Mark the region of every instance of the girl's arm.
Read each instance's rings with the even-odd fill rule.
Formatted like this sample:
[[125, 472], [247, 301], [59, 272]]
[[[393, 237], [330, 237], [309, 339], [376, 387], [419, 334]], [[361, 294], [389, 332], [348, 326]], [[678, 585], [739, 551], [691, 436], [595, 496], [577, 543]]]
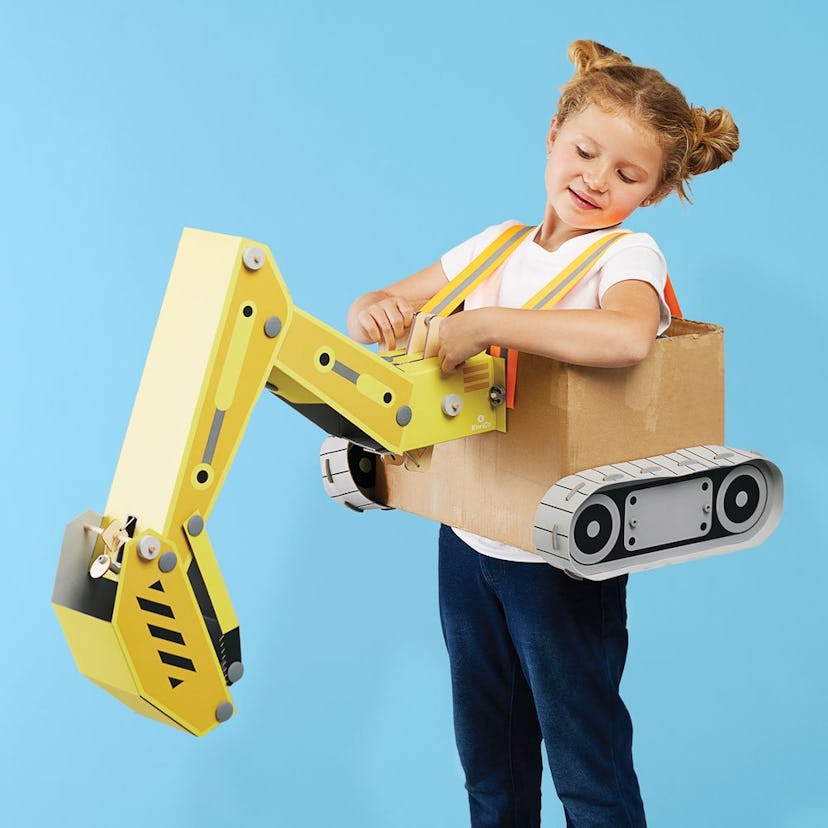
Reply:
[[360, 343], [374, 343], [382, 340], [386, 350], [394, 350], [397, 346], [397, 339], [403, 336], [410, 326], [413, 314], [447, 283], [447, 278], [439, 261], [422, 270], [383, 289], [367, 293], [353, 302], [347, 316], [348, 334]]
[[602, 367], [624, 367], [638, 363], [647, 356], [656, 337], [660, 316], [659, 302], [655, 289], [647, 282], [628, 280], [613, 285], [604, 295], [603, 306], [601, 310], [529, 310], [492, 307], [465, 311], [442, 320], [440, 328], [440, 351], [441, 367], [444, 372], [454, 371], [469, 357], [494, 344], [555, 359], [566, 363]]

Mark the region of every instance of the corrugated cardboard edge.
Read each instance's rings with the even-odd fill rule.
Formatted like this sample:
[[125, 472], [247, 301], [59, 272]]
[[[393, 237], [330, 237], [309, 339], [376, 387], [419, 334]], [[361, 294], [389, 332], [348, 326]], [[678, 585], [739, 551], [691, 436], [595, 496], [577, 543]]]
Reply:
[[646, 361], [630, 368], [606, 369], [575, 366], [521, 353], [516, 408], [509, 412], [508, 433], [489, 433], [435, 446], [430, 466], [426, 472], [410, 471], [403, 466], [379, 465], [376, 496], [379, 502], [531, 551], [534, 514], [541, 497], [556, 480], [587, 468], [666, 453], [684, 447], [724, 443], [724, 375], [723, 328], [709, 323], [675, 319], [664, 337], [658, 339]]

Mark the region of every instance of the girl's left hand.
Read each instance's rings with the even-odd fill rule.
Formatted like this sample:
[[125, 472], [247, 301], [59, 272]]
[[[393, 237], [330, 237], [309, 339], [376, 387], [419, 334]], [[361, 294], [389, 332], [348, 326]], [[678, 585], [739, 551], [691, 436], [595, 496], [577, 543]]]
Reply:
[[441, 320], [439, 331], [439, 346], [438, 355], [441, 370], [445, 373], [453, 372], [463, 365], [466, 359], [479, 353], [489, 346], [485, 329], [488, 307], [457, 313]]

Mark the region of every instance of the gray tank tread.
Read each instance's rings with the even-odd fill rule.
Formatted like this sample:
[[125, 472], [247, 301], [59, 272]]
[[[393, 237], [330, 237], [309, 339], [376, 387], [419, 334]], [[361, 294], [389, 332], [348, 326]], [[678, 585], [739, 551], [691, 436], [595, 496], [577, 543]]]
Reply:
[[322, 474], [326, 477], [331, 477], [342, 474], [349, 474], [347, 455], [346, 451], [340, 454], [328, 454], [320, 457]]
[[381, 505], [372, 500], [367, 496], [354, 484], [353, 479], [345, 475], [340, 475], [333, 486], [323, 478], [323, 486], [328, 496], [337, 502], [343, 504], [347, 501], [348, 505], [364, 510], [366, 509], [381, 508]]
[[370, 494], [359, 486], [354, 479], [349, 465], [348, 451], [351, 444], [347, 439], [329, 436], [323, 441], [320, 451], [320, 459], [322, 483], [326, 494], [339, 504], [360, 512], [368, 510], [379, 509], [388, 510], [388, 507], [371, 499]]
[[540, 504], [535, 516], [533, 532], [536, 549], [540, 554], [550, 556], [564, 561], [568, 565], [572, 565], [569, 553], [569, 533], [574, 512], [570, 512], [547, 504]]
[[673, 471], [677, 477], [678, 476], [703, 469], [719, 467], [715, 461], [704, 459], [696, 453], [688, 451], [677, 451], [664, 455], [659, 458], [654, 458], [657, 462], [661, 462], [665, 469]]
[[344, 485], [351, 487], [354, 485], [352, 476], [349, 469], [345, 469], [345, 470], [334, 472], [328, 475], [327, 470], [323, 470], [322, 477], [324, 484], [327, 484], [335, 488]]
[[652, 475], [652, 464], [648, 465], [646, 462], [642, 464], [637, 464], [633, 462], [622, 462], [613, 464], [613, 470], [617, 472], [625, 475], [630, 479], [640, 480], [645, 479]]
[[567, 568], [570, 562], [569, 556], [557, 550], [553, 536], [553, 531], [536, 525], [534, 528], [534, 540], [536, 549], [544, 555], [547, 559], [551, 556], [559, 561], [558, 565], [562, 568]]
[[603, 483], [607, 474], [606, 469], [609, 467], [603, 466], [605, 467], [587, 469], [581, 472], [579, 472], [577, 476], [588, 481], [599, 485]]
[[[348, 463], [347, 454], [348, 442], [339, 438], [327, 438], [323, 443], [320, 453], [320, 460], [322, 464], [323, 472], [328, 467], [332, 474], [348, 471]], [[334, 441], [342, 445], [335, 445], [333, 441]]]
[[541, 503], [536, 512], [534, 526], [537, 530], [550, 533], [551, 535], [554, 527], [558, 537], [568, 538], [568, 524], [563, 524], [561, 519], [570, 520], [574, 510], [571, 512], [549, 504]]
[[347, 473], [338, 473], [329, 477], [323, 473], [322, 478], [323, 487], [328, 494], [332, 497], [352, 491], [356, 491], [357, 489], [351, 476]]
[[336, 496], [331, 498], [341, 505], [346, 506], [358, 511], [379, 508], [378, 504], [366, 498], [358, 492], [353, 492]]
[[352, 480], [340, 489], [335, 489], [327, 484], [327, 481], [322, 480], [324, 487], [328, 496], [339, 504], [348, 506], [363, 511], [365, 510], [387, 508], [372, 500], [355, 487]]
[[[566, 503], [573, 501], [572, 506], [573, 510], [577, 508], [583, 500], [602, 485], [605, 475], [594, 473], [588, 474], [580, 474], [571, 475], [556, 482], [542, 499], [542, 503], [558, 502], [558, 497], [562, 492]], [[593, 470], [586, 470], [593, 473]]]
[[[647, 479], [655, 474], [662, 475], [666, 472], [675, 474], [677, 469], [681, 469], [677, 462], [665, 463], [663, 457], [653, 457], [636, 460], [625, 461], [584, 470], [570, 475], [556, 482], [555, 486], [574, 491], [582, 495], [586, 492], [591, 492], [610, 483], [630, 480]], [[679, 456], [677, 460], [687, 459]]]
[[335, 452], [348, 447], [348, 442], [345, 438], [330, 436], [329, 434], [323, 441], [322, 445], [320, 448], [320, 454]]
[[[556, 482], [541, 500], [541, 504], [554, 505], [564, 511], [573, 512], [590, 496], [596, 491], [609, 485], [655, 479], [664, 476], [675, 476], [681, 467], [676, 463], [665, 464], [656, 462], [657, 458], [645, 458], [641, 460], [626, 461], [585, 470], [568, 476]], [[563, 505], [559, 498], [559, 490], [566, 492]]]
[[[754, 546], [770, 535], [778, 521], [782, 505], [782, 477], [775, 465], [757, 453], [714, 445], [678, 449], [666, 454], [587, 469], [560, 479], [548, 490], [537, 507], [533, 532], [536, 549], [550, 564], [587, 578], [599, 580], [627, 573]], [[660, 548], [636, 553], [631, 545], [625, 547], [630, 552], [607, 561], [600, 557], [601, 553], [586, 553], [570, 547], [571, 532], [582, 506], [593, 496], [595, 504], [604, 503], [612, 514], [620, 509], [611, 503], [605, 492], [632, 484], [651, 484], [658, 481], [680, 484], [673, 495], [676, 509], [701, 508], [698, 495], [681, 482], [681, 478], [709, 470], [737, 467], [743, 465], [752, 467], [752, 474], [766, 489], [753, 523], [724, 536], [695, 535], [684, 541], [677, 539], [671, 547], [660, 541]], [[651, 505], [646, 527], [652, 532], [653, 514], [656, 527], [674, 527], [672, 520], [661, 518], [661, 513]], [[620, 525], [616, 531], [624, 532], [624, 526]], [[685, 511], [677, 514], [685, 516], [692, 513]]]

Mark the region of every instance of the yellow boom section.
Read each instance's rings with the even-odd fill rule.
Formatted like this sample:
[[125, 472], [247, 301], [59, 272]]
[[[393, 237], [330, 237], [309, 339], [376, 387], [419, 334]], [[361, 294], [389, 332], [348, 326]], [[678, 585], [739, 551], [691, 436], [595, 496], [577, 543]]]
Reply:
[[242, 675], [238, 622], [206, 531], [206, 523], [245, 430], [252, 408], [265, 387], [332, 433], [340, 433], [377, 450], [400, 454], [436, 443], [507, 427], [497, 388], [503, 384], [503, 361], [484, 354], [473, 357], [459, 373], [442, 376], [436, 359], [403, 352], [380, 356], [292, 305], [288, 291], [268, 248], [243, 238], [187, 229], [182, 236], [103, 516], [88, 512], [67, 526], [52, 601], [80, 670], [136, 711], [201, 736], [235, 710], [227, 688]]

